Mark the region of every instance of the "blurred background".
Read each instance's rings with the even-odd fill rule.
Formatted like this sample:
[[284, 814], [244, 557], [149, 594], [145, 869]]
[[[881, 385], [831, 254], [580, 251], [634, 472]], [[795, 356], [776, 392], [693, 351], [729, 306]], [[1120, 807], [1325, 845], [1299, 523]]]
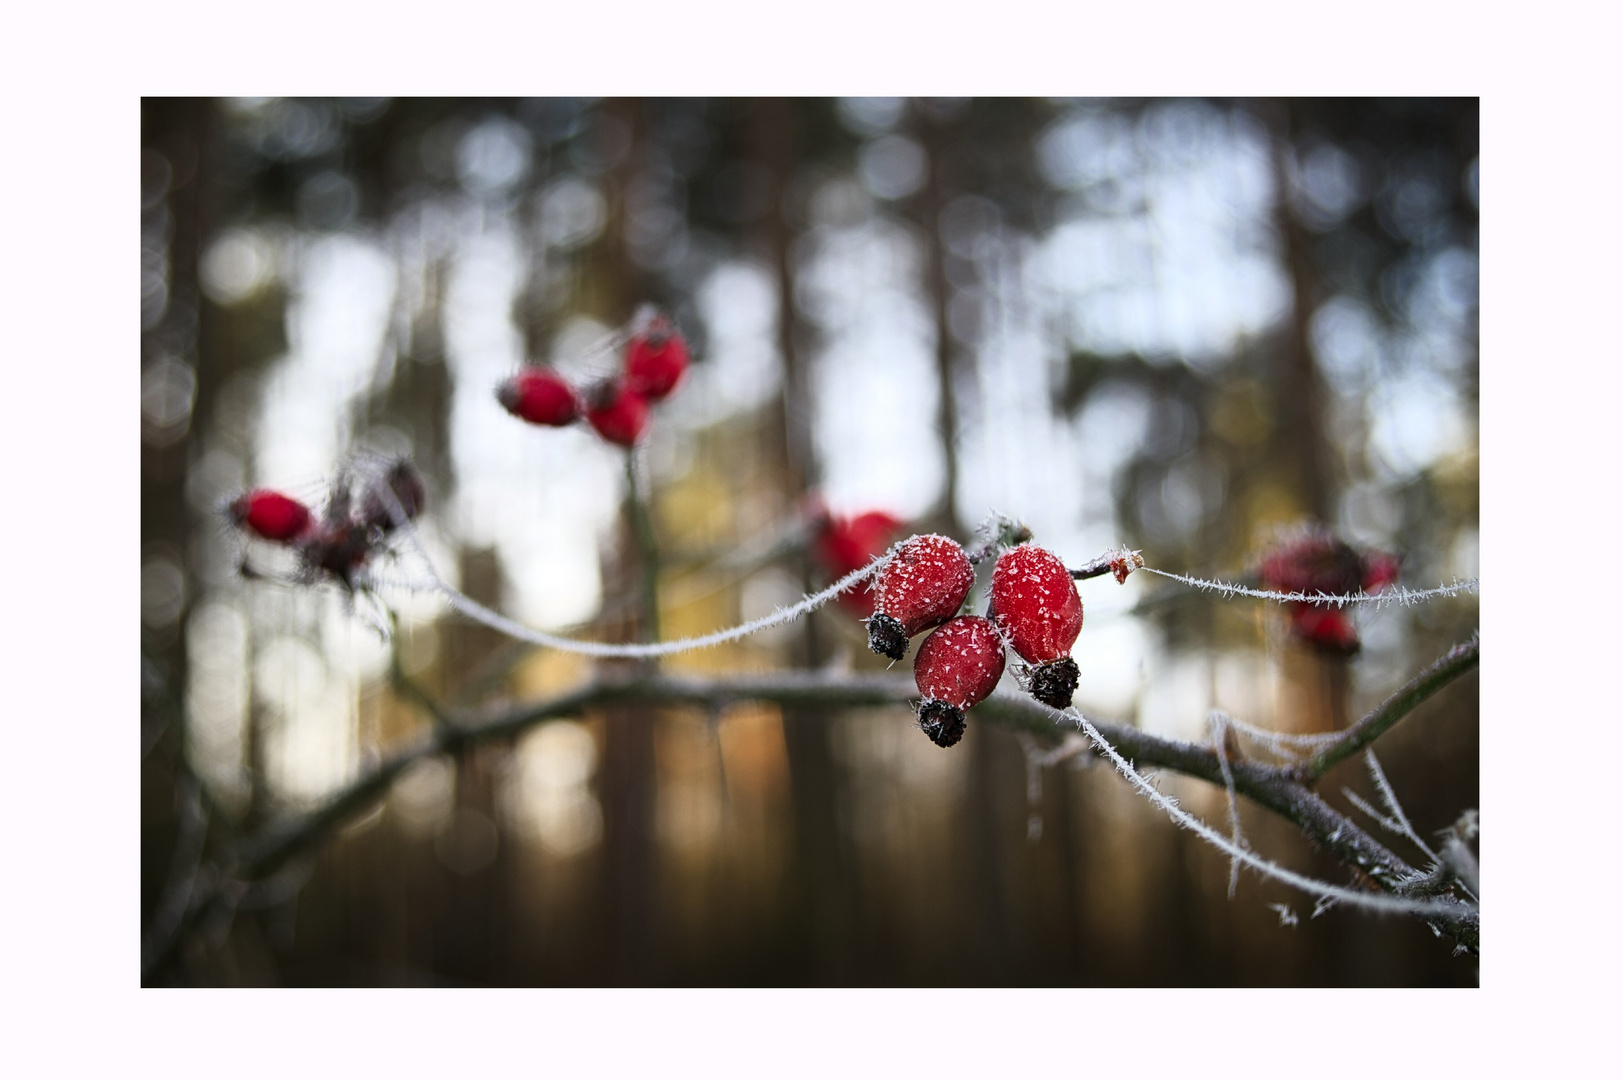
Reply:
[[[442, 575], [467, 593], [531, 625], [609, 641], [630, 637], [639, 594], [622, 453], [577, 427], [530, 428], [500, 410], [493, 387], [528, 362], [583, 378], [605, 366], [590, 350], [649, 302], [670, 312], [694, 349], [689, 379], [655, 411], [647, 447], [664, 637], [700, 633], [761, 615], [832, 579], [803, 539], [819, 506], [841, 517], [877, 510], [966, 541], [993, 510], [1019, 519], [1072, 566], [1125, 542], [1158, 568], [1234, 579], [1284, 527], [1323, 522], [1357, 547], [1402, 555], [1402, 583], [1424, 588], [1478, 572], [1478, 102], [1466, 100], [399, 99], [145, 99], [141, 155], [142, 927], [171, 918], [176, 883], [263, 823], [311, 808], [430, 720], [389, 686], [390, 648], [336, 589], [245, 579], [241, 562], [276, 563], [230, 528], [220, 507], [247, 486], [270, 485], [314, 502], [355, 454], [410, 454], [429, 486], [421, 534]], [[1228, 899], [1228, 862], [1085, 758], [1037, 769], [1034, 744], [975, 721], [953, 751], [930, 745], [905, 707], [824, 713], [761, 706], [589, 712], [415, 767], [322, 849], [243, 893], [232, 919], [195, 936], [149, 981], [167, 985], [853, 985], [1475, 985], [1477, 966], [1416, 922], [1331, 910], [1248, 873]], [[1278, 606], [1213, 597], [1143, 575], [1085, 582], [1078, 704], [1088, 715], [1200, 740], [1210, 708], [1281, 730], [1327, 730], [1361, 714], [1477, 626], [1476, 596], [1355, 613], [1362, 651], [1346, 660], [1293, 639]], [[545, 698], [591, 677], [591, 660], [516, 644], [452, 614], [435, 594], [391, 592], [405, 673], [449, 705]], [[1478, 799], [1478, 698], [1467, 677], [1381, 740], [1381, 761], [1422, 836], [1449, 825]], [[664, 662], [667, 670], [719, 674], [831, 665], [882, 671], [854, 614], [834, 604], [791, 626]], [[1288, 824], [1242, 806], [1250, 844], [1294, 869], [1345, 882]], [[1167, 773], [1161, 786], [1221, 827], [1223, 792]], [[1322, 793], [1352, 815], [1342, 787], [1373, 797], [1361, 763], [1330, 775]]]

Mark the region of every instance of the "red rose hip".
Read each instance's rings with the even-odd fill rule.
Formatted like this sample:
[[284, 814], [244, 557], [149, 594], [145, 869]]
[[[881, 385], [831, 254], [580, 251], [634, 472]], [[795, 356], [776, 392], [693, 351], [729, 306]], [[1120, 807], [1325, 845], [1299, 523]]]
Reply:
[[892, 549], [888, 560], [874, 577], [874, 613], [868, 620], [870, 647], [875, 652], [897, 661], [903, 657], [910, 637], [954, 617], [974, 583], [974, 569], [960, 544], [944, 536], [931, 534], [911, 537]]
[[601, 437], [610, 442], [629, 448], [635, 445], [645, 431], [649, 415], [649, 404], [643, 397], [625, 388], [623, 384], [609, 383], [595, 390], [589, 400], [585, 415], [588, 421]]
[[[1374, 591], [1397, 580], [1401, 561], [1395, 556], [1379, 552], [1361, 553], [1324, 529], [1315, 529], [1270, 550], [1261, 561], [1257, 574], [1264, 587], [1275, 591], [1306, 594], [1353, 595], [1361, 590]], [[1287, 603], [1291, 635], [1321, 651], [1347, 657], [1359, 651], [1360, 643], [1355, 623], [1345, 610], [1298, 602]]]
[[922, 643], [914, 662], [915, 681], [923, 698], [918, 714], [921, 729], [939, 746], [946, 748], [958, 743], [964, 731], [966, 710], [983, 700], [992, 692], [1004, 670], [1005, 658], [1002, 638], [991, 620], [978, 616], [959, 616], [948, 621], [933, 631]]
[[1073, 579], [1061, 560], [1046, 549], [1027, 543], [1002, 553], [992, 574], [991, 613], [1013, 649], [1032, 667], [1030, 692], [1040, 701], [1060, 710], [1069, 707], [1080, 675], [1077, 665], [1069, 655], [1083, 624], [1083, 607]]
[[1351, 656], [1361, 649], [1359, 636], [1349, 613], [1343, 610], [1321, 608], [1306, 604], [1289, 604], [1291, 630], [1294, 635], [1320, 651], [1342, 656]]
[[501, 384], [496, 391], [497, 400], [508, 412], [532, 424], [552, 426], [565, 426], [575, 421], [580, 413], [579, 403], [575, 393], [566, 381], [552, 371], [543, 369], [528, 369], [513, 376]]
[[230, 504], [227, 512], [233, 523], [271, 541], [284, 543], [299, 537], [310, 528], [312, 517], [310, 510], [301, 502], [276, 491], [257, 489], [243, 494]]
[[685, 340], [665, 316], [657, 317], [646, 331], [632, 339], [627, 349], [625, 382], [628, 389], [650, 401], [660, 401], [675, 389], [688, 367], [690, 356]]
[[[835, 580], [863, 567], [885, 551], [904, 523], [884, 511], [872, 511], [852, 518], [825, 517], [814, 542], [814, 549], [819, 560]], [[863, 617], [871, 616], [873, 612], [872, 581], [865, 581], [839, 597], [840, 602]]]

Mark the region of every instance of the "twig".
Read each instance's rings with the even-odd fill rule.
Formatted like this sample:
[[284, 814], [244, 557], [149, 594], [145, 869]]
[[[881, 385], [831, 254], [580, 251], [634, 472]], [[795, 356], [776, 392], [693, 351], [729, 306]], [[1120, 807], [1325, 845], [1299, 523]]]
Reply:
[[1373, 750], [1365, 750], [1365, 757], [1374, 782], [1392, 819], [1399, 827], [1398, 831], [1413, 843], [1435, 864], [1439, 861], [1437, 855], [1418, 835], [1404, 813], [1394, 791], [1374, 755]]
[[[1262, 873], [1320, 898], [1321, 906], [1325, 900], [1336, 900], [1376, 910], [1423, 915], [1429, 918], [1464, 924], [1461, 928], [1473, 939], [1476, 935], [1476, 911], [1456, 902], [1426, 902], [1345, 889], [1299, 875], [1233, 844], [1206, 824], [1186, 812], [1157, 788], [1103, 736], [1093, 722], [1073, 707], [1062, 714], [1074, 723], [1137, 789], [1165, 812], [1178, 824], [1194, 832], [1213, 845]], [[1398, 881], [1381, 881], [1390, 877], [1394, 865], [1402, 866], [1401, 860], [1380, 848], [1387, 858], [1381, 863], [1357, 864], [1366, 875], [1384, 885], [1395, 885]], [[1358, 831], [1351, 822], [1343, 822], [1346, 829]], [[1381, 847], [1365, 837], [1371, 847]], [[1461, 940], [1471, 948], [1475, 944]]]
[[1308, 783], [1315, 781], [1340, 762], [1372, 743], [1422, 702], [1452, 681], [1475, 667], [1479, 661], [1479, 641], [1475, 638], [1452, 648], [1448, 653], [1412, 679], [1377, 708], [1346, 731], [1341, 738], [1322, 749], [1300, 769], [1301, 778]]
[[[1228, 759], [1226, 742], [1230, 728], [1230, 718], [1220, 710], [1213, 709], [1208, 717], [1211, 739], [1223, 777], [1226, 797], [1228, 819], [1234, 846], [1239, 847], [1245, 844], [1241, 828], [1236, 791]], [[1233, 901], [1237, 888], [1240, 864], [1238, 858], [1231, 856], [1228, 889], [1228, 898]]]
[[1376, 593], [1333, 594], [1324, 592], [1279, 592], [1256, 589], [1239, 584], [1201, 579], [1144, 566], [1146, 572], [1178, 581], [1193, 587], [1232, 596], [1246, 596], [1274, 601], [1342, 607], [1351, 604], [1372, 604], [1379, 607], [1391, 604], [1409, 605], [1436, 598], [1479, 591], [1479, 579], [1475, 578], [1426, 590], [1392, 589]]
[[176, 938], [185, 920], [195, 890], [207, 832], [208, 820], [200, 783], [188, 768], [183, 774], [177, 794], [179, 825], [169, 878], [143, 941], [143, 965], [148, 965], [168, 948]]

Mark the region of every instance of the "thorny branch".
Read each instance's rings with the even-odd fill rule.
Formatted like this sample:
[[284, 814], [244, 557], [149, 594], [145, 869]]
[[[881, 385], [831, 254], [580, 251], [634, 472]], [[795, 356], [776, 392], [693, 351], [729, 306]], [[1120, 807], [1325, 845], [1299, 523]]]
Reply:
[[[451, 712], [435, 709], [436, 727], [388, 756], [311, 813], [273, 823], [229, 849], [219, 866], [205, 867], [184, 917], [148, 953], [142, 976], [147, 979], [166, 964], [192, 928], [228, 916], [245, 882], [261, 881], [323, 842], [336, 828], [375, 804], [410, 765], [429, 756], [458, 753], [478, 742], [509, 737], [541, 723], [609, 705], [698, 706], [713, 712], [745, 700], [833, 709], [904, 704], [917, 696], [911, 679], [886, 675], [854, 675], [842, 672], [791, 672], [757, 676], [685, 677], [641, 671], [603, 673], [581, 687], [542, 701]], [[1396, 895], [1413, 896], [1424, 876], [1321, 799], [1309, 786], [1330, 766], [1369, 744], [1421, 701], [1477, 664], [1476, 640], [1457, 646], [1305, 766], [1272, 765], [1219, 754], [1213, 747], [1161, 737], [1129, 726], [1095, 721], [1095, 729], [1135, 766], [1168, 769], [1232, 789], [1296, 824], [1310, 840], [1356, 870], [1363, 886]], [[1053, 712], [1026, 696], [1001, 690], [975, 708], [974, 719], [1057, 743], [1066, 733], [1056, 726]], [[1456, 908], [1425, 915], [1426, 922], [1475, 954], [1480, 946], [1480, 919], [1475, 908], [1460, 902]], [[430, 703], [412, 695], [426, 709]]]

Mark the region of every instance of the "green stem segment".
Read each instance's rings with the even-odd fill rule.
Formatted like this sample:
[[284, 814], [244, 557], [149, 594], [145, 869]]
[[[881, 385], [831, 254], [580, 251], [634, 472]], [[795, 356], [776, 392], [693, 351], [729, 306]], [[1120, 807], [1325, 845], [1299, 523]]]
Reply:
[[1421, 703], [1455, 679], [1476, 667], [1479, 661], [1479, 640], [1474, 640], [1459, 645], [1412, 679], [1377, 708], [1346, 731], [1344, 737], [1321, 750], [1302, 769], [1302, 777], [1307, 783], [1316, 780], [1342, 761], [1368, 746]]

